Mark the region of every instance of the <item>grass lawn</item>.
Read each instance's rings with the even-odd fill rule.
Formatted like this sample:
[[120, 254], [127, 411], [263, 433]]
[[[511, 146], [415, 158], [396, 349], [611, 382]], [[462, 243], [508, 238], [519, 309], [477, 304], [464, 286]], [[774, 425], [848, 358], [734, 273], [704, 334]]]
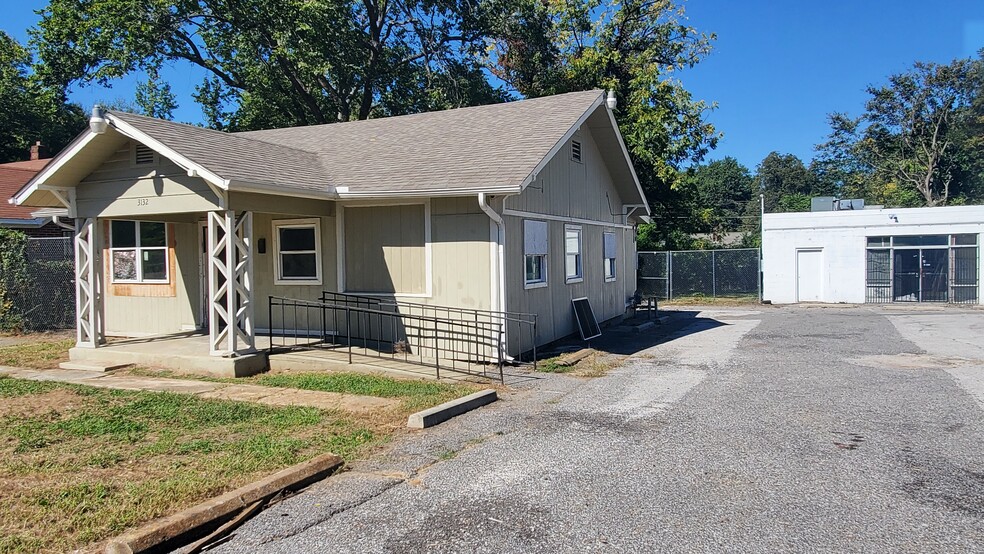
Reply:
[[688, 306], [692, 305], [703, 306], [738, 306], [761, 305], [758, 295], [731, 297], [714, 297], [697, 295], [699, 296], [682, 296], [676, 297], [670, 300], [663, 300], [659, 301], [659, 306]]
[[44, 335], [38, 335], [38, 340], [12, 346], [0, 347], [0, 365], [36, 369], [44, 369], [56, 367], [60, 362], [68, 360], [68, 351], [75, 343], [75, 339], [58, 338], [54, 339], [48, 338]]
[[624, 357], [597, 351], [587, 357], [570, 366], [566, 366], [559, 363], [563, 356], [561, 355], [539, 361], [537, 365], [537, 371], [547, 373], [563, 373], [579, 377], [586, 377], [591, 378], [604, 376], [612, 369], [619, 365]]
[[300, 407], [270, 407], [246, 403], [200, 399], [193, 396], [151, 392], [117, 391], [0, 377], [0, 503], [0, 552], [67, 551], [109, 538], [136, 524], [160, 517], [327, 451], [350, 459], [384, 438], [386, 431], [340, 413]]

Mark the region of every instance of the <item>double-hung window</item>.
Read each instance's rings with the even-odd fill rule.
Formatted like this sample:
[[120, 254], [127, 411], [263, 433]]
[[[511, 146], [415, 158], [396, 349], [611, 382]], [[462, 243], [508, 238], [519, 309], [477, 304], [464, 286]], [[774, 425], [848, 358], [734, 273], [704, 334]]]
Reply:
[[579, 226], [565, 225], [565, 261], [566, 283], [577, 282], [583, 280], [582, 248], [582, 228]]
[[162, 222], [112, 220], [110, 226], [111, 271], [113, 282], [132, 283], [165, 283], [169, 281], [168, 265], [167, 226]]
[[525, 267], [525, 288], [534, 288], [547, 286], [547, 256], [549, 251], [548, 230], [548, 223], [544, 221], [524, 220], [524, 245]]
[[275, 261], [276, 267], [275, 284], [282, 285], [313, 284], [318, 285], [322, 284], [321, 273], [320, 220], [315, 219], [281, 220], [274, 221]]
[[616, 262], [617, 252], [616, 233], [609, 231], [604, 231], [603, 236], [604, 275], [606, 282], [610, 282], [615, 281], [616, 275]]

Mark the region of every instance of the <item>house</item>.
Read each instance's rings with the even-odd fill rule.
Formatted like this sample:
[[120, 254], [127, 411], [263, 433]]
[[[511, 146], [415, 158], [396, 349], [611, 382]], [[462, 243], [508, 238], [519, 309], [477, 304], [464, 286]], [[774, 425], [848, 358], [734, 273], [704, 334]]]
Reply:
[[[64, 210], [55, 210], [51, 213], [36, 214], [36, 209], [11, 204], [7, 202], [0, 202], [0, 227], [20, 230], [31, 238], [72, 236], [74, 225], [59, 215]], [[9, 199], [15, 194], [42, 169], [46, 166], [51, 158], [41, 158], [41, 145], [40, 141], [31, 147], [30, 160], [0, 164], [0, 195], [4, 200]]]
[[776, 303], [814, 302], [849, 303], [936, 302], [978, 304], [984, 293], [980, 280], [981, 243], [984, 238], [984, 205], [895, 209], [871, 209], [765, 214], [763, 218], [762, 243], [763, 299]]
[[[587, 297], [599, 321], [622, 317], [635, 290], [635, 227], [650, 211], [612, 114], [615, 99], [598, 90], [500, 104], [372, 120], [229, 134], [95, 107], [89, 129], [77, 138], [15, 196], [17, 206], [65, 208], [77, 218], [78, 340], [72, 359], [101, 346], [107, 336], [152, 336], [202, 328], [209, 333], [208, 354], [223, 358], [245, 358], [255, 351], [257, 335], [306, 325], [300, 321], [275, 321], [270, 296], [319, 303], [325, 291], [466, 309], [537, 314], [535, 343], [548, 343], [577, 331], [570, 300]], [[519, 338], [507, 335], [505, 347], [515, 354]]]

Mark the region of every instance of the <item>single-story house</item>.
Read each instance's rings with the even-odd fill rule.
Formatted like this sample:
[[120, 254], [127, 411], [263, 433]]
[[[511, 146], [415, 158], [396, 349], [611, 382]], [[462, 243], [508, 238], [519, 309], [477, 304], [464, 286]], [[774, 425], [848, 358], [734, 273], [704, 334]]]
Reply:
[[72, 236], [75, 223], [62, 217], [63, 209], [50, 210], [41, 210], [5, 202], [19, 191], [40, 171], [46, 166], [50, 159], [40, 157], [41, 145], [37, 143], [31, 147], [29, 160], [0, 164], [0, 196], [4, 201], [0, 203], [0, 227], [20, 230], [30, 237], [43, 238]]
[[[599, 322], [623, 316], [635, 291], [635, 225], [649, 216], [649, 208], [613, 116], [614, 98], [598, 90], [491, 105], [371, 120], [230, 134], [96, 107], [89, 127], [14, 197], [17, 206], [66, 208], [77, 221], [78, 348], [98, 348], [107, 336], [144, 336], [198, 329], [209, 332], [209, 354], [228, 357], [253, 353], [257, 334], [283, 328], [284, 322], [273, 322], [267, 299], [272, 296], [317, 302], [326, 291], [469, 309], [537, 314], [536, 343], [548, 343], [577, 331], [571, 299], [588, 298]], [[519, 341], [506, 337], [506, 348], [515, 353]]]
[[981, 244], [984, 239], [984, 206], [940, 207], [896, 209], [872, 209], [764, 214], [762, 228], [763, 299], [775, 303], [817, 302], [838, 303], [946, 302], [978, 304], [984, 293], [980, 276]]

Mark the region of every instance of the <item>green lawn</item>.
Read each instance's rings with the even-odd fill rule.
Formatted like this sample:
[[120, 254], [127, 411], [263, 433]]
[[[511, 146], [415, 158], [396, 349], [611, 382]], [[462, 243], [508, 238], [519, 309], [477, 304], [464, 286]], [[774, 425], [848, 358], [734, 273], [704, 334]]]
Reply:
[[0, 347], [0, 365], [25, 368], [43, 369], [57, 367], [58, 363], [68, 360], [68, 351], [75, 343], [74, 339], [52, 339], [39, 335], [38, 340], [14, 346]]
[[104, 540], [134, 525], [165, 515], [280, 469], [328, 451], [350, 459], [383, 439], [389, 430], [361, 422], [345, 414], [298, 407], [270, 407], [246, 403], [200, 399], [193, 396], [166, 393], [118, 391], [0, 377], [0, 486], [3, 508], [0, 512], [0, 552], [66, 551]]

